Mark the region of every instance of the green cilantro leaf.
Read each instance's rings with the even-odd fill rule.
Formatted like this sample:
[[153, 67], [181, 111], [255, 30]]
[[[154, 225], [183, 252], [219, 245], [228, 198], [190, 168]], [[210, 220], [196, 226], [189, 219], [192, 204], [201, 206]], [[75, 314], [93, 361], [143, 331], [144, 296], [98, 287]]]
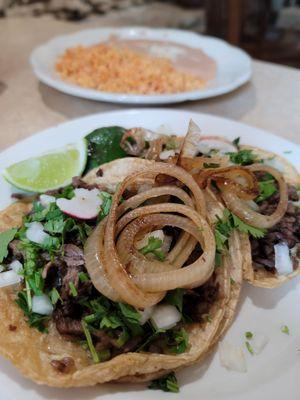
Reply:
[[273, 180], [261, 181], [258, 183], [260, 192], [259, 196], [254, 200], [257, 202], [261, 202], [270, 197], [277, 191], [274, 180], [272, 179]]
[[51, 301], [54, 306], [59, 300], [62, 301], [61, 297], [59, 293], [56, 288], [51, 288], [53, 289], [49, 292], [49, 296]]
[[239, 150], [240, 150], [240, 144], [239, 146], [240, 142], [240, 137], [236, 137], [238, 138], [235, 138], [232, 142], [235, 147]]
[[148, 244], [141, 249], [139, 250], [141, 254], [145, 255], [151, 253], [155, 255], [160, 261], [164, 261], [165, 257], [165, 255], [161, 249], [163, 242], [161, 239], [151, 236], [150, 236], [148, 240]]
[[98, 218], [99, 221], [103, 220], [108, 214], [109, 214], [112, 203], [112, 195], [109, 193], [103, 191], [100, 195], [102, 200], [102, 202]]
[[100, 324], [100, 328], [106, 328], [115, 329], [123, 326], [123, 324], [121, 320], [116, 314], [111, 314], [113, 315], [107, 315], [103, 317]]
[[82, 272], [81, 271], [78, 275], [80, 282], [88, 282], [90, 279], [87, 273]]
[[82, 325], [86, 339], [88, 347], [90, 351], [94, 363], [99, 363], [100, 361], [99, 355], [98, 354], [94, 346], [92, 339], [91, 334], [86, 323], [83, 321], [82, 320]]
[[1, 262], [7, 257], [8, 253], [8, 245], [14, 238], [17, 232], [17, 228], [13, 228], [0, 233], [0, 262]]
[[118, 303], [118, 305], [122, 314], [122, 317], [126, 319], [130, 324], [139, 324], [141, 319], [141, 315], [135, 308], [130, 305], [122, 303]]
[[172, 372], [156, 380], [153, 380], [148, 387], [149, 389], [160, 390], [167, 392], [179, 393], [179, 386], [174, 372]]
[[24, 314], [27, 318], [27, 321], [30, 327], [33, 327], [37, 329], [41, 332], [43, 333], [47, 333], [46, 323], [50, 320], [48, 316], [41, 315], [33, 312], [29, 309], [27, 299], [25, 292], [18, 292], [17, 299], [15, 300], [18, 305], [22, 310]]
[[287, 325], [283, 325], [281, 328], [281, 332], [287, 334], [288, 336], [290, 332], [288, 326]]
[[257, 239], [264, 237], [266, 233], [266, 230], [261, 228], [257, 228], [250, 225], [246, 223], [236, 216], [237, 215], [231, 214], [232, 216], [233, 222], [233, 226], [239, 230], [240, 231], [248, 234], [252, 236]]
[[249, 331], [248, 330], [245, 334], [245, 337], [248, 339], [252, 339], [253, 337], [253, 333]]
[[61, 217], [49, 220], [44, 224], [44, 230], [50, 233], [54, 234], [58, 233], [62, 233], [64, 231], [65, 223], [63, 216], [61, 216]]
[[70, 291], [73, 297], [74, 297], [78, 296], [78, 292], [73, 282], [71, 281], [70, 280], [69, 285]]
[[251, 355], [254, 355], [254, 351], [252, 347], [248, 341], [246, 341], [245, 344], [247, 349]]
[[230, 159], [231, 162], [235, 164], [244, 165], [250, 165], [258, 161], [257, 157], [254, 153], [253, 155], [253, 151], [248, 149], [242, 149], [244, 150], [240, 150], [237, 152], [228, 152], [227, 155], [229, 155]]
[[178, 288], [174, 290], [168, 292], [165, 298], [166, 302], [177, 307], [177, 308], [182, 314], [183, 303], [183, 299], [184, 289]]
[[189, 339], [188, 334], [183, 327], [181, 330], [177, 331], [170, 331], [169, 335], [168, 344], [168, 350], [172, 353], [177, 354], [181, 354], [185, 352], [188, 346]]

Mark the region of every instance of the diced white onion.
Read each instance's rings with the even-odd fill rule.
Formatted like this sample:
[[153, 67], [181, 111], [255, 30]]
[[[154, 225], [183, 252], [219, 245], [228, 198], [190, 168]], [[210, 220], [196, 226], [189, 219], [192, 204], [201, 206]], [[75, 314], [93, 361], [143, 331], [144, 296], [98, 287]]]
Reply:
[[165, 150], [161, 152], [159, 156], [161, 160], [166, 160], [170, 157], [174, 157], [175, 155], [175, 150]]
[[0, 273], [0, 287], [4, 287], [9, 286], [16, 284], [20, 282], [22, 278], [16, 272], [12, 270], [8, 270]]
[[27, 227], [26, 235], [27, 239], [35, 243], [42, 244], [47, 237], [49, 237], [49, 236], [43, 229], [43, 225], [39, 222], [33, 222], [28, 224], [28, 229]]
[[292, 273], [293, 271], [293, 263], [290, 254], [289, 248], [287, 244], [283, 242], [277, 243], [279, 244], [274, 245], [275, 257], [275, 268], [276, 270], [278, 275], [287, 275]]
[[100, 207], [103, 201], [100, 196], [100, 192], [97, 188], [90, 190], [79, 188], [74, 190], [75, 196], [71, 199], [67, 199], [61, 198], [56, 201], [57, 206], [59, 207], [61, 211], [71, 216], [81, 219], [92, 219], [96, 217], [100, 211]]
[[221, 365], [229, 370], [240, 372], [247, 372], [247, 368], [246, 359], [243, 352], [242, 348], [238, 346], [232, 344], [225, 340], [219, 344], [219, 356]]
[[40, 296], [38, 296], [34, 295], [32, 299], [32, 311], [39, 314], [44, 315], [51, 315], [53, 311], [53, 306], [49, 298], [49, 297], [44, 294]]
[[56, 198], [53, 196], [48, 195], [44, 194], [42, 194], [39, 196], [39, 200], [43, 207], [47, 207], [49, 204], [54, 203], [56, 202]]
[[148, 245], [149, 238], [152, 237], [160, 239], [163, 243], [165, 236], [163, 230], [156, 230], [146, 234], [142, 239], [136, 242], [135, 246], [138, 250]]
[[254, 333], [253, 338], [251, 341], [251, 346], [255, 354], [260, 354], [269, 341], [269, 338], [265, 335], [262, 333]]
[[149, 307], [143, 310], [144, 311], [139, 310], [140, 316], [141, 314], [140, 325], [144, 325], [150, 318], [151, 317], [154, 310], [154, 307]]
[[22, 270], [23, 266], [21, 262], [17, 260], [14, 260], [9, 266], [11, 270], [12, 270], [17, 274]]
[[278, 170], [279, 172], [284, 173], [285, 169], [285, 166], [277, 159], [279, 158], [271, 157], [273, 158], [264, 159], [263, 161], [264, 165], [266, 165], [274, 168]]
[[151, 320], [157, 329], [169, 329], [175, 326], [181, 319], [181, 315], [180, 313], [175, 306], [170, 305], [166, 304], [161, 304], [156, 306], [155, 305], [151, 318]]
[[293, 201], [291, 202], [294, 206], [299, 207], [300, 207], [300, 200], [296, 201]]

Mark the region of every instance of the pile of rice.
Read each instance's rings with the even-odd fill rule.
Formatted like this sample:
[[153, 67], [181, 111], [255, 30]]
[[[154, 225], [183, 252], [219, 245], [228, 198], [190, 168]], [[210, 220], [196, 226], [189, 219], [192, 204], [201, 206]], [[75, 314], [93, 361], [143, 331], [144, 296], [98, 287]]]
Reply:
[[155, 58], [145, 54], [139, 53], [127, 48], [120, 48], [105, 44], [100, 44], [87, 47], [80, 46], [67, 49], [57, 62], [56, 69], [62, 78], [80, 86], [107, 92], [139, 94], [157, 94], [174, 93], [197, 90], [204, 88], [204, 81], [199, 77], [180, 71], [174, 67], [169, 59], [165, 58]]

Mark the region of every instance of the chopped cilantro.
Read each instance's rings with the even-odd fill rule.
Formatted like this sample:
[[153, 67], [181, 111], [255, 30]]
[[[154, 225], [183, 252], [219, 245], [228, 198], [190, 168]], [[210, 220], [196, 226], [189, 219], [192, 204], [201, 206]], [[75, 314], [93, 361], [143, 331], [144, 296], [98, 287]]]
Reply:
[[257, 202], [261, 202], [270, 197], [277, 191], [274, 180], [273, 179], [269, 180], [266, 180], [258, 182], [260, 194], [259, 195], [255, 200]]
[[254, 352], [252, 347], [248, 341], [246, 341], [245, 344], [247, 349], [251, 355], [254, 355]]
[[245, 337], [248, 339], [252, 339], [253, 337], [253, 333], [249, 331], [248, 330], [245, 334]]
[[0, 262], [1, 262], [7, 257], [8, 253], [8, 245], [14, 238], [17, 232], [17, 228], [13, 228], [0, 233]]
[[266, 233], [265, 229], [256, 228], [244, 222], [234, 214], [227, 209], [225, 209], [223, 219], [218, 217], [218, 221], [215, 225], [215, 230], [216, 252], [216, 265], [220, 264], [221, 260], [221, 254], [228, 249], [228, 240], [233, 229], [237, 229], [242, 232], [246, 233], [253, 236], [255, 238], [262, 238]]
[[163, 244], [162, 240], [158, 238], [151, 236], [150, 236], [148, 240], [148, 244], [141, 249], [139, 250], [141, 254], [145, 255], [149, 253], [151, 253], [156, 256], [157, 259], [161, 261], [164, 261], [165, 257], [165, 255], [161, 248]]
[[77, 290], [73, 282], [71, 281], [70, 280], [69, 285], [70, 291], [73, 297], [76, 297], [78, 294]]
[[261, 228], [257, 228], [250, 225], [246, 223], [236, 216], [237, 215], [231, 214], [232, 215], [233, 225], [236, 228], [240, 231], [248, 234], [252, 236], [257, 239], [264, 237], [266, 233], [266, 230]]
[[281, 332], [287, 334], [288, 335], [290, 333], [289, 329], [287, 325], [283, 325], [281, 328]]
[[118, 348], [121, 348], [130, 338], [130, 336], [127, 330], [125, 329], [123, 329], [122, 333], [121, 333], [116, 341], [116, 344]]
[[135, 308], [130, 305], [122, 303], [118, 303], [118, 305], [119, 307], [123, 317], [131, 324], [138, 324], [140, 323], [141, 315]]
[[103, 220], [108, 214], [109, 214], [112, 203], [112, 195], [108, 193], [103, 191], [100, 195], [102, 199], [102, 202], [98, 218], [99, 221]]
[[82, 321], [82, 325], [86, 339], [88, 347], [90, 351], [94, 363], [99, 363], [100, 361], [99, 355], [98, 354], [94, 346], [92, 339], [91, 334], [87, 325], [84, 321]]
[[179, 386], [174, 372], [172, 372], [156, 380], [153, 380], [148, 387], [149, 389], [160, 390], [167, 392], [179, 393]]
[[50, 233], [62, 233], [64, 229], [65, 225], [65, 222], [63, 216], [60, 216], [60, 217], [53, 219], [47, 221], [44, 225], [44, 230]]
[[226, 154], [229, 155], [230, 159], [231, 162], [235, 164], [244, 165], [250, 165], [258, 161], [257, 157], [254, 153], [253, 155], [253, 151], [248, 149], [242, 149], [244, 150], [240, 150], [237, 152], [230, 152]]
[[82, 272], [81, 271], [78, 275], [80, 282], [88, 282], [90, 279], [87, 273]]
[[165, 298], [166, 302], [177, 307], [177, 308], [182, 314], [183, 303], [183, 299], [184, 289], [178, 288], [174, 290], [168, 292]]
[[37, 329], [41, 332], [43, 333], [47, 333], [46, 323], [49, 321], [49, 317], [32, 312], [28, 306], [27, 297], [25, 293], [26, 292], [20, 291], [17, 296], [16, 302], [18, 305], [23, 311], [25, 316], [27, 317], [27, 321], [30, 327], [33, 327]]
[[168, 350], [172, 353], [177, 354], [181, 354], [185, 352], [188, 346], [188, 340], [189, 338], [187, 333], [185, 329], [183, 328], [178, 331], [172, 331], [168, 332]]
[[49, 292], [49, 296], [51, 301], [54, 306], [59, 300], [62, 301], [62, 300], [59, 293], [56, 288], [51, 288], [53, 289]]
[[102, 319], [100, 324], [100, 328], [108, 328], [115, 329], [120, 327], [124, 325], [123, 324], [120, 318], [115, 314], [110, 314], [112, 315], [105, 315]]
[[239, 150], [240, 150], [240, 137], [236, 137], [238, 138], [235, 138], [232, 142], [233, 145]]

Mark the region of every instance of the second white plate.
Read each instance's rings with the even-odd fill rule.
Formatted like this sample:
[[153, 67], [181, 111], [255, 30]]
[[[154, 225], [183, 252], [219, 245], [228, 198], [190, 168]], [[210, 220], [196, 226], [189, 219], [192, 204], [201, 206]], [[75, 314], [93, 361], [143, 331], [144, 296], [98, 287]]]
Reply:
[[[58, 36], [35, 49], [30, 56], [30, 62], [37, 77], [44, 83], [60, 91], [74, 96], [101, 101], [129, 104], [164, 104], [203, 99], [227, 93], [239, 87], [248, 81], [251, 76], [251, 59], [245, 52], [228, 44], [222, 40], [182, 30], [170, 29], [155, 29], [140, 27], [127, 27], [123, 28], [104, 28], [83, 30], [73, 34]], [[174, 94], [152, 95], [136, 95], [132, 94], [103, 92], [92, 89], [87, 89], [62, 80], [55, 70], [55, 64], [58, 57], [68, 48], [78, 45], [89, 46], [106, 40], [113, 34], [122, 39], [145, 39], [163, 41], [169, 41], [201, 49], [209, 56], [214, 59], [217, 65], [217, 76], [205, 89]]]

